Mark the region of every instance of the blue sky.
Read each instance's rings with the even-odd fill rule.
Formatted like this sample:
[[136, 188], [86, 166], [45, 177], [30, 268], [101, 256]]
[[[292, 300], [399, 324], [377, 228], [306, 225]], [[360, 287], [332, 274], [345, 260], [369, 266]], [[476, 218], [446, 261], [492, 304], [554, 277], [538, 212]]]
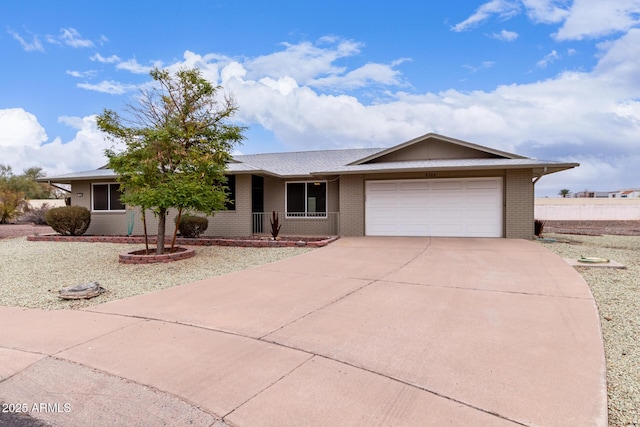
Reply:
[[389, 147], [430, 131], [540, 159], [579, 162], [582, 167], [543, 178], [535, 185], [538, 196], [556, 196], [559, 190], [613, 190], [640, 185], [640, 0], [453, 0], [446, 2], [415, 2], [327, 1], [319, 2], [217, 0], [96, 2], [26, 0], [0, 3], [0, 163], [11, 165], [16, 173], [30, 166], [42, 166], [49, 175], [92, 169], [104, 164], [103, 150], [109, 145], [96, 128], [94, 116], [106, 108], [121, 110], [149, 80], [150, 67], [199, 67], [205, 76], [233, 95], [239, 107], [237, 122], [248, 127], [246, 142], [237, 150], [247, 153], [351, 147]]

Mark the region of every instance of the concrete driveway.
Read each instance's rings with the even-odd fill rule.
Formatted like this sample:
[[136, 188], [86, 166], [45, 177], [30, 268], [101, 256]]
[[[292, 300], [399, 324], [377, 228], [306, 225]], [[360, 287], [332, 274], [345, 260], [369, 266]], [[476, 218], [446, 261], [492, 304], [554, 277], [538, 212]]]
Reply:
[[486, 425], [603, 426], [607, 424], [605, 361], [598, 314], [592, 295], [580, 275], [557, 256], [532, 241], [498, 239], [414, 238], [343, 238], [327, 247], [290, 259], [133, 298], [108, 303], [83, 311], [45, 311], [0, 307], [0, 401], [26, 404], [31, 415], [56, 425], [176, 425], [293, 426]]

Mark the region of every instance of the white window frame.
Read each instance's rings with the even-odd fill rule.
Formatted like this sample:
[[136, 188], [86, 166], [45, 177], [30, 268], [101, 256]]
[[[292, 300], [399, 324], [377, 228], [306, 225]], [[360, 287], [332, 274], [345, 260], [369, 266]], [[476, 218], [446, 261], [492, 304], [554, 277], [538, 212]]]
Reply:
[[[313, 219], [317, 218], [322, 219], [326, 219], [328, 216], [328, 180], [307, 180], [305, 181], [285, 181], [285, 214], [287, 218], [296, 218]], [[307, 211], [308, 207], [307, 205], [308, 199], [308, 184], [323, 183], [325, 184], [325, 213], [310, 213]], [[301, 183], [305, 184], [305, 191], [304, 195], [305, 207], [305, 213], [297, 212], [288, 213], [288, 184], [297, 184]]]
[[122, 212], [126, 212], [126, 205], [124, 209], [114, 210], [110, 209], [111, 203], [110, 196], [111, 198], [111, 192], [109, 187], [107, 194], [108, 199], [107, 200], [107, 205], [108, 209], [104, 210], [94, 210], [94, 197], [95, 193], [94, 188], [97, 185], [121, 185], [117, 182], [96, 182], [91, 184], [91, 212], [100, 213], [116, 212], [120, 213]]

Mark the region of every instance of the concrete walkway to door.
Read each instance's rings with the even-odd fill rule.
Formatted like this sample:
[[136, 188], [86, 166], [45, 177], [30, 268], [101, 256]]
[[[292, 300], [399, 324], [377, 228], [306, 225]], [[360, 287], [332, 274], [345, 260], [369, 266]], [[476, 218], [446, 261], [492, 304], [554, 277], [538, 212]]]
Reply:
[[54, 425], [139, 425], [294, 426], [483, 425], [606, 426], [607, 414], [604, 352], [596, 305], [584, 280], [559, 257], [532, 241], [500, 239], [414, 238], [364, 238], [342, 238], [329, 246], [290, 259], [149, 294], [112, 302], [83, 311], [45, 311], [0, 307], [0, 401], [67, 404], [67, 410], [30, 413]]

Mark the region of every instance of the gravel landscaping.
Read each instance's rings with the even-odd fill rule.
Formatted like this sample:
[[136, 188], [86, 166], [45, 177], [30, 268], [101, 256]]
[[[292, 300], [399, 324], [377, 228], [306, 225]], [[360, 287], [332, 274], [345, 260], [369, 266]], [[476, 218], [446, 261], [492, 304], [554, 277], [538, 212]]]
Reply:
[[624, 236], [618, 235], [588, 236], [545, 233], [545, 238], [558, 239], [557, 243], [540, 243], [564, 258], [577, 258], [583, 255], [607, 258], [624, 264], [627, 268], [623, 270], [580, 267], [576, 268], [588, 284], [594, 296], [599, 310], [604, 340], [607, 369], [609, 420], [610, 426], [640, 426], [640, 241], [640, 236]]
[[[191, 282], [276, 261], [307, 252], [314, 249], [293, 247], [285, 248], [250, 248], [213, 246], [196, 248], [196, 255], [192, 258], [170, 263], [141, 265], [129, 265], [118, 263], [118, 254], [139, 249], [138, 245], [105, 243], [61, 242], [30, 242], [24, 237], [0, 239], [0, 305], [50, 309], [77, 309]], [[63, 300], [57, 297], [59, 288], [97, 281], [108, 292], [89, 300]]]

